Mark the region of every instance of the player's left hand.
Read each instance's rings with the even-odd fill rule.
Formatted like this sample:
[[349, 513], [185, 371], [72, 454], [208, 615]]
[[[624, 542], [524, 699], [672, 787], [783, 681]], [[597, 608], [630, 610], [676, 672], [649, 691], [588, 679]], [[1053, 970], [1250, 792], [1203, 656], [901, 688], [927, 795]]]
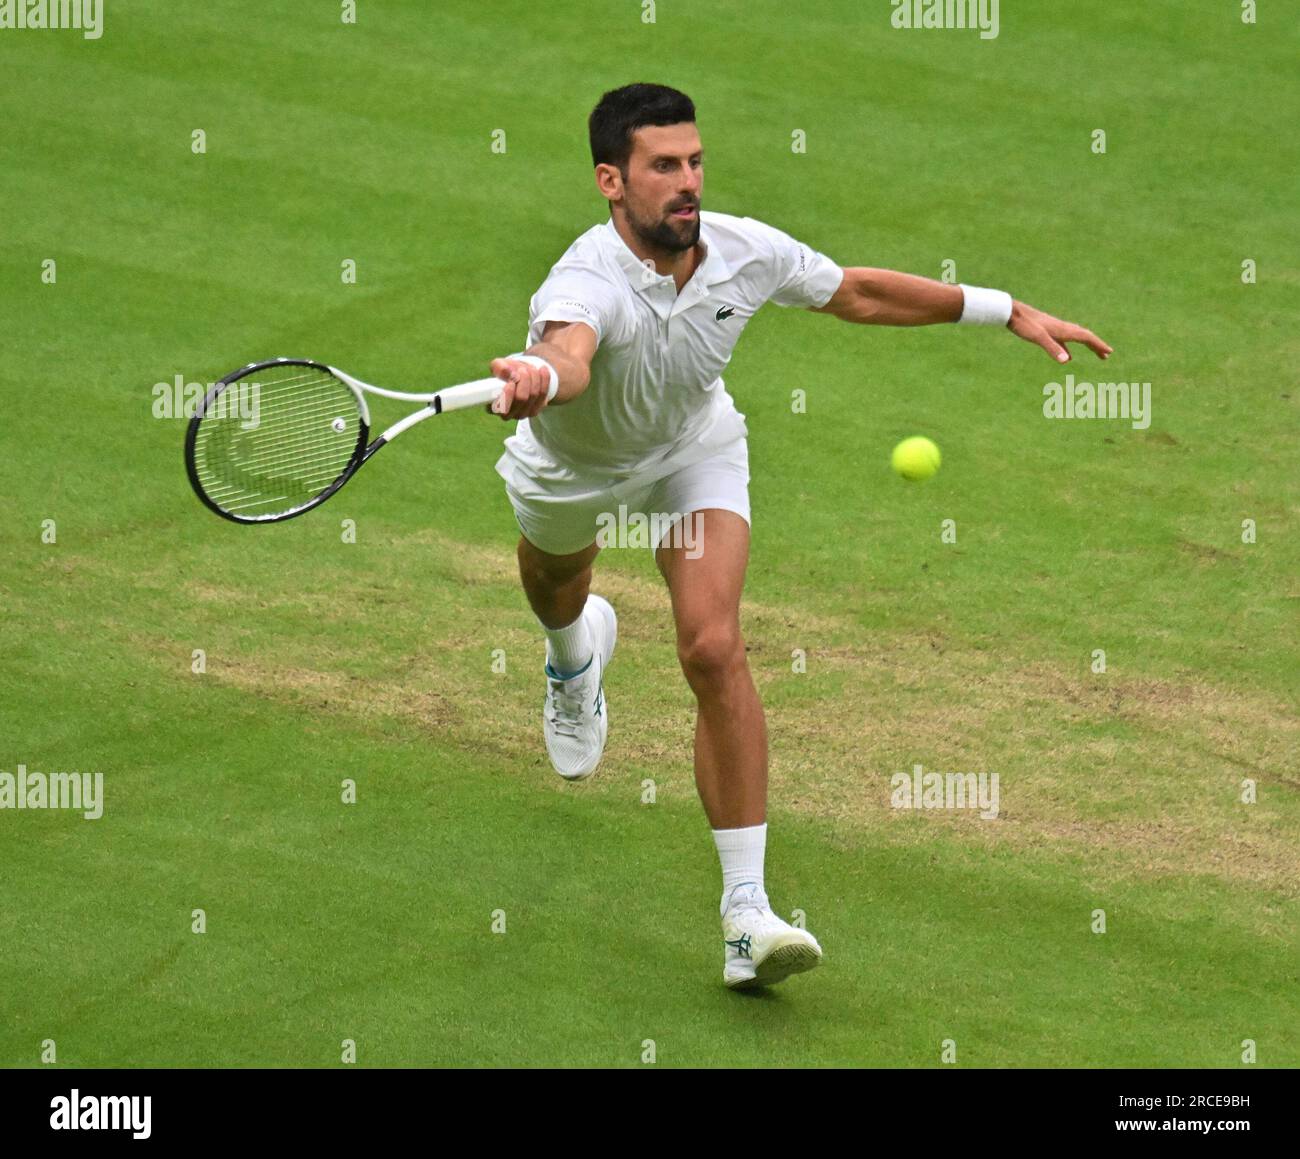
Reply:
[[1068, 342], [1084, 343], [1100, 358], [1104, 360], [1112, 353], [1112, 348], [1090, 330], [1070, 322], [1064, 321], [1019, 301], [1014, 301], [1008, 328], [1020, 338], [1040, 346], [1058, 362], [1069, 362], [1071, 357], [1064, 344]]

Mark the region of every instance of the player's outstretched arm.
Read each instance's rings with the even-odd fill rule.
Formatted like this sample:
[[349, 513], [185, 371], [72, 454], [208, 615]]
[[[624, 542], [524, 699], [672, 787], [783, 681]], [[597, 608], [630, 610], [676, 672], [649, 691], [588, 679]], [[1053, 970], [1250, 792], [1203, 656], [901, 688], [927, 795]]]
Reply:
[[[982, 289], [949, 284], [891, 270], [855, 267], [845, 269], [840, 287], [825, 306], [815, 309], [854, 323], [878, 325], [911, 326], [964, 321], [1004, 323], [1015, 335], [1040, 346], [1057, 361], [1069, 361], [1066, 342], [1084, 343], [1104, 360], [1113, 349], [1089, 330], [1057, 318], [1006, 296]], [[979, 313], [968, 306], [968, 294], [984, 296]], [[998, 318], [987, 316], [989, 311], [996, 309], [995, 297], [1007, 304]]]
[[599, 343], [594, 329], [582, 323], [552, 321], [546, 324], [542, 340], [529, 347], [525, 354], [541, 359], [556, 371], [560, 386], [555, 396], [548, 404], [550, 373], [547, 366], [523, 361], [514, 355], [495, 359], [490, 364], [491, 375], [503, 379], [507, 384], [498, 400], [489, 409], [505, 420], [531, 418], [548, 405], [559, 405], [572, 400], [586, 389], [590, 380], [590, 365]]

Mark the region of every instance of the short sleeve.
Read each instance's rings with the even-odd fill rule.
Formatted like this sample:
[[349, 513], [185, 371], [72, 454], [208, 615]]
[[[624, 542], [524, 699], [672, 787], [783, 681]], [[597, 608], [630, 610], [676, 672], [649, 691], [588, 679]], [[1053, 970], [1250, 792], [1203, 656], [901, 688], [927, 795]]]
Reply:
[[745, 218], [746, 222], [771, 249], [770, 292], [767, 299], [781, 306], [811, 308], [824, 306], [840, 287], [844, 274], [844, 269], [823, 254], [796, 240], [781, 230], [751, 218]]
[[618, 292], [606, 276], [590, 268], [571, 266], [555, 268], [531, 300], [529, 324], [529, 344], [539, 341], [546, 321], [584, 322], [595, 330], [598, 340], [604, 340], [614, 330], [619, 306]]

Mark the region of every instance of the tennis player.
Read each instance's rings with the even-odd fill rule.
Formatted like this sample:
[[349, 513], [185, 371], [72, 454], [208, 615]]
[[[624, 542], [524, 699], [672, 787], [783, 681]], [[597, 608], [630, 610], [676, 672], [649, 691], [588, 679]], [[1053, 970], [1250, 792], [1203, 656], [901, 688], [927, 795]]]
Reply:
[[951, 285], [888, 270], [842, 266], [766, 223], [702, 209], [703, 155], [692, 100], [668, 86], [636, 83], [605, 94], [589, 118], [596, 187], [610, 205], [610, 218], [575, 240], [531, 300], [527, 351], [491, 361], [491, 373], [508, 383], [495, 408], [518, 425], [497, 465], [522, 532], [517, 554], [524, 591], [546, 637], [544, 736], [558, 775], [577, 782], [595, 772], [606, 742], [609, 714], [603, 680], [614, 653], [618, 622], [610, 603], [590, 591], [600, 529], [621, 507], [649, 518], [677, 513], [695, 523], [687, 535], [677, 523], [659, 537], [655, 558], [670, 593], [680, 665], [697, 701], [693, 772], [721, 862], [725, 985], [739, 989], [770, 984], [818, 965], [823, 952], [813, 935], [782, 920], [771, 910], [765, 890], [767, 739], [764, 715], [747, 663], [738, 615], [751, 538], [746, 425], [720, 377], [748, 320], [767, 302], [825, 313], [849, 322], [900, 326], [958, 323], [1004, 327], [1064, 363], [1067, 342], [1083, 343], [1104, 359], [1112, 349], [1089, 331], [989, 289]]

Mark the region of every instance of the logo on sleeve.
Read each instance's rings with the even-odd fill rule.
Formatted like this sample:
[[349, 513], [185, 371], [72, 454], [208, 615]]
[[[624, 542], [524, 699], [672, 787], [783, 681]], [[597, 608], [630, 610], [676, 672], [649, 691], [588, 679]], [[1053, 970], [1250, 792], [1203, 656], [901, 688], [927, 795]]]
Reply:
[[724, 321], [735, 313], [735, 308], [730, 306], [722, 306], [716, 313], [715, 317], [718, 322]]
[[573, 308], [594, 319], [596, 318], [596, 313], [593, 309], [583, 302], [572, 299], [564, 299], [558, 303], [559, 305]]

